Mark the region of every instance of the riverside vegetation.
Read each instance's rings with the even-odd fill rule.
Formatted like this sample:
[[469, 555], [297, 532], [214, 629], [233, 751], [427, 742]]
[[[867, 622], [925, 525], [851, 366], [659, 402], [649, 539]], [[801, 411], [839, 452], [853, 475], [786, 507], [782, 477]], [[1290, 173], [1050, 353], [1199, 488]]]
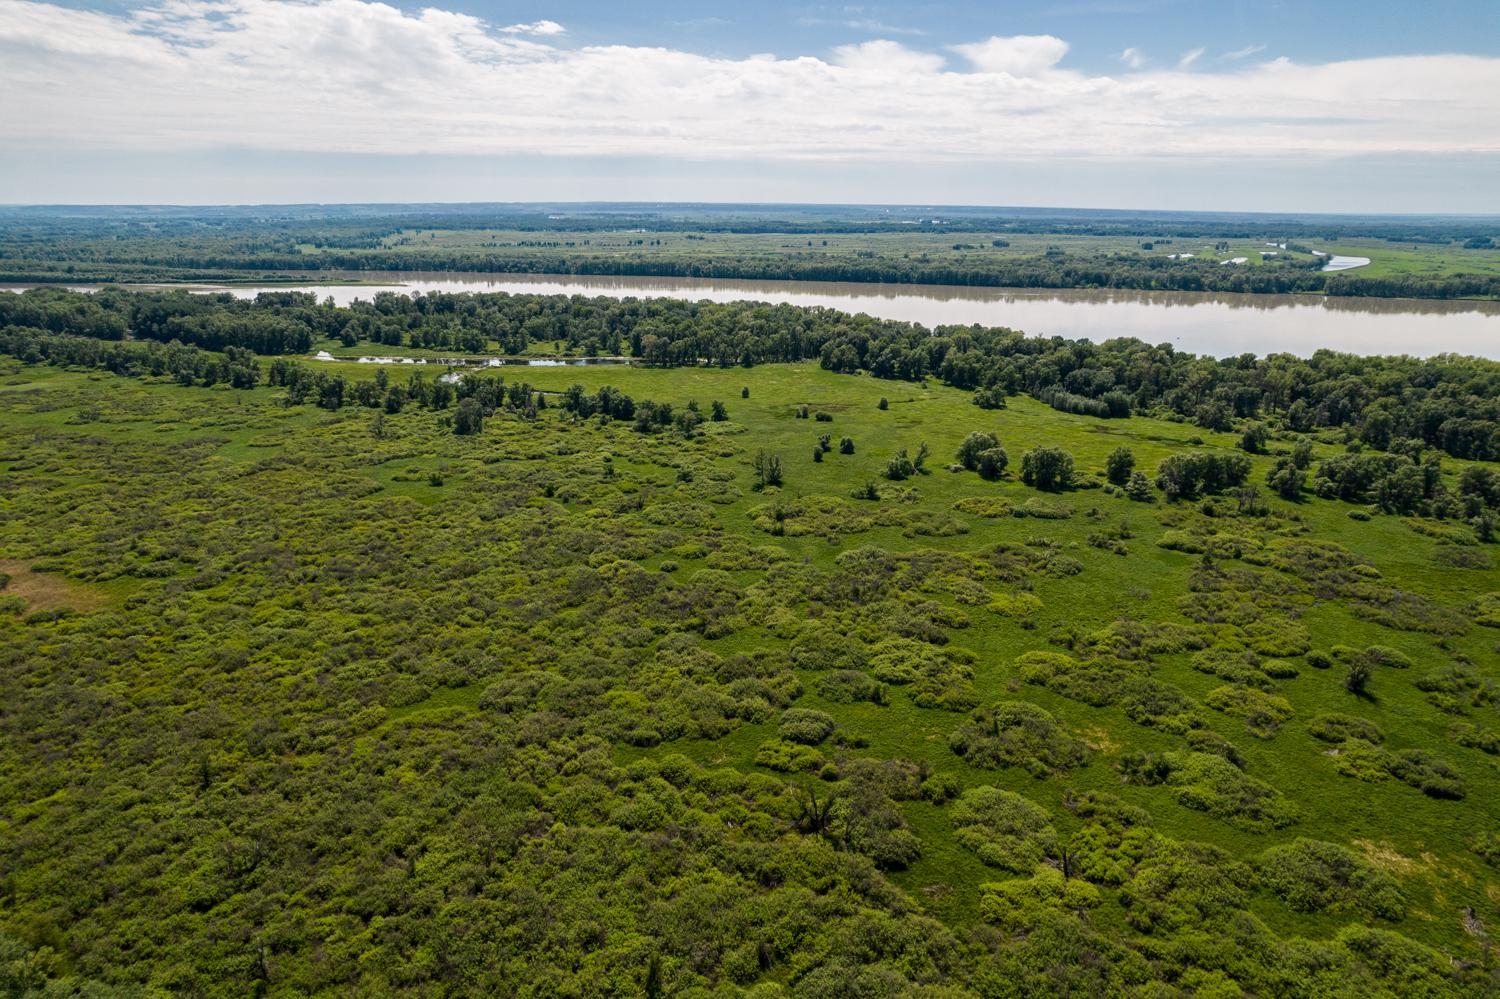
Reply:
[[[229, 208], [0, 207], [0, 281], [94, 281], [305, 282], [322, 272], [430, 271], [810, 280], [1037, 288], [1112, 288], [1141, 290], [1319, 294], [1366, 297], [1493, 298], [1500, 294], [1500, 233], [1493, 218], [1164, 213], [986, 208], [875, 208], [820, 206], [586, 205], [269, 206]], [[1369, 258], [1370, 265], [1343, 273], [1323, 273], [1329, 253]]]
[[[1001, 331], [937, 331], [797, 310], [479, 297], [338, 311], [295, 296], [249, 304], [182, 296], [40, 292], [0, 300], [0, 986], [14, 995], [1036, 996], [1475, 996], [1500, 989], [1500, 687], [1500, 578], [1494, 541], [1500, 474], [1491, 463], [1499, 365], [1463, 359], [1192, 359], [1143, 345], [1026, 341]], [[506, 349], [635, 353], [653, 366], [513, 369], [441, 380], [419, 369], [307, 361], [301, 354], [400, 326], [396, 351], [477, 329], [489, 346], [543, 321]]]

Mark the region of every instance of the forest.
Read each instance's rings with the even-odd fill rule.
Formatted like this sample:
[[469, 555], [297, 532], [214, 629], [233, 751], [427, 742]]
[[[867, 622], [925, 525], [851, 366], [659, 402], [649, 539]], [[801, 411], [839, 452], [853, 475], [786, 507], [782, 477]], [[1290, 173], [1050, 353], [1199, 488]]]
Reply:
[[[1479, 460], [1500, 460], [1500, 363], [1468, 357], [1369, 357], [1320, 350], [1307, 359], [1286, 355], [1209, 358], [1129, 339], [1094, 342], [1030, 336], [1014, 330], [973, 326], [931, 328], [826, 309], [781, 305], [497, 294], [377, 295], [346, 308], [319, 301], [311, 292], [268, 292], [249, 299], [179, 290], [82, 292], [42, 288], [0, 296], [0, 333], [6, 353], [35, 361], [54, 354], [74, 363], [119, 370], [142, 362], [159, 374], [182, 346], [263, 355], [305, 355], [315, 347], [484, 353], [627, 357], [655, 367], [736, 366], [815, 360], [827, 370], [915, 382], [935, 379], [959, 389], [975, 389], [978, 405], [1002, 405], [1007, 396], [1025, 392], [1062, 410], [1119, 418], [1146, 414], [1222, 432], [1244, 422], [1281, 424], [1293, 432], [1344, 431], [1359, 445], [1400, 453], [1419, 463], [1425, 450]], [[343, 373], [324, 367], [306, 376], [335, 386], [340, 405], [352, 390]]]
[[[1030, 288], [1081, 288], [1451, 299], [1500, 296], [1500, 226], [1490, 217], [1282, 215], [1037, 210], [934, 207], [631, 205], [522, 205], [264, 206], [257, 208], [0, 208], [0, 282], [205, 282], [286, 281], [384, 271], [437, 271], [836, 281]], [[1371, 257], [1373, 264], [1357, 271], [1323, 272], [1327, 251]]]
[[[1034, 339], [1006, 329], [920, 327], [795, 307], [504, 295], [385, 296], [345, 309], [291, 291], [248, 299], [170, 291], [42, 289], [0, 297], [0, 991], [22, 997], [414, 995], [866, 997], [1469, 997], [1500, 992], [1500, 585], [1495, 526], [1500, 513], [1500, 364], [1470, 358], [1196, 357], [1140, 342]], [[400, 358], [499, 352], [524, 360], [606, 355], [635, 363], [501, 367], [357, 363], [363, 346]]]

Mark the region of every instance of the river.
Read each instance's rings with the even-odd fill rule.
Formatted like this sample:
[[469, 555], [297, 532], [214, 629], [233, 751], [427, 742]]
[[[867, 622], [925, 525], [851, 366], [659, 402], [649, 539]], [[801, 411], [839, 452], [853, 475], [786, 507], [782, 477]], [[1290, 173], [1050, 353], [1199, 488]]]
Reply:
[[721, 302], [747, 300], [824, 307], [931, 326], [976, 324], [1014, 328], [1033, 334], [1100, 340], [1124, 336], [1213, 356], [1285, 352], [1305, 356], [1322, 347], [1362, 354], [1409, 354], [1421, 356], [1450, 352], [1500, 359], [1500, 302], [1351, 298], [1279, 295], [1031, 289], [619, 276], [525, 275], [454, 272], [366, 272], [339, 276], [364, 282], [358, 285], [237, 286], [227, 289], [242, 297], [273, 290], [311, 290], [342, 305], [383, 292], [496, 292], [650, 298], [668, 297]]

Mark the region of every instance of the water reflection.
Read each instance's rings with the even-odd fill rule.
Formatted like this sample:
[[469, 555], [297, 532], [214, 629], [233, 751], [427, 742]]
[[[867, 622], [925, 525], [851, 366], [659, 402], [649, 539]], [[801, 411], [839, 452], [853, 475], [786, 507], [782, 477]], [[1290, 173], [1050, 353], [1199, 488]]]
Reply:
[[1500, 358], [1500, 302], [1108, 290], [1073, 290], [616, 276], [536, 275], [455, 272], [361, 272], [324, 276], [326, 280], [361, 280], [357, 285], [238, 286], [228, 289], [197, 286], [197, 290], [226, 290], [245, 298], [263, 291], [309, 290], [343, 305], [374, 298], [377, 293], [488, 292], [640, 298], [668, 297], [723, 302], [742, 300], [824, 307], [929, 326], [977, 324], [1013, 328], [1032, 334], [1099, 340], [1125, 336], [1214, 356], [1284, 352], [1307, 356], [1321, 347], [1363, 354], [1433, 354], [1449, 352]]

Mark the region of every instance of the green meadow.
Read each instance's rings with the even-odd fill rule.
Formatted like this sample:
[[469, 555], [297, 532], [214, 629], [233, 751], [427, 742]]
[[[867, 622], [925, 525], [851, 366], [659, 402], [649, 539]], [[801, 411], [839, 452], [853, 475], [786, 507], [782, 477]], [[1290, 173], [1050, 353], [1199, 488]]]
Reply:
[[[1284, 500], [1265, 478], [1302, 441], [1307, 474], [1346, 450], [1344, 432], [1273, 433], [1262, 454], [1245, 454], [1240, 435], [1142, 415], [1110, 420], [1061, 412], [1023, 394], [983, 410], [967, 390], [782, 363], [743, 368], [555, 367], [500, 370], [530, 388], [464, 429], [449, 409], [289, 406], [283, 388], [207, 388], [4, 361], [0, 377], [0, 981], [16, 995], [1471, 996], [1496, 990], [1500, 844], [1500, 567], [1471, 527], [1314, 495]], [[1110, 484], [1106, 469], [1122, 447], [1148, 483], [1174, 454], [1247, 460], [1245, 484], [1177, 497]], [[562, 403], [610, 388], [705, 418], [648, 430]], [[1072, 456], [1068, 487], [1046, 492], [1022, 482], [1026, 453], [1046, 447]], [[1003, 473], [985, 479], [956, 456], [976, 431], [1006, 452]], [[319, 370], [369, 379], [369, 364], [319, 365]], [[1451, 490], [1469, 463], [1445, 459], [1440, 475]]]

